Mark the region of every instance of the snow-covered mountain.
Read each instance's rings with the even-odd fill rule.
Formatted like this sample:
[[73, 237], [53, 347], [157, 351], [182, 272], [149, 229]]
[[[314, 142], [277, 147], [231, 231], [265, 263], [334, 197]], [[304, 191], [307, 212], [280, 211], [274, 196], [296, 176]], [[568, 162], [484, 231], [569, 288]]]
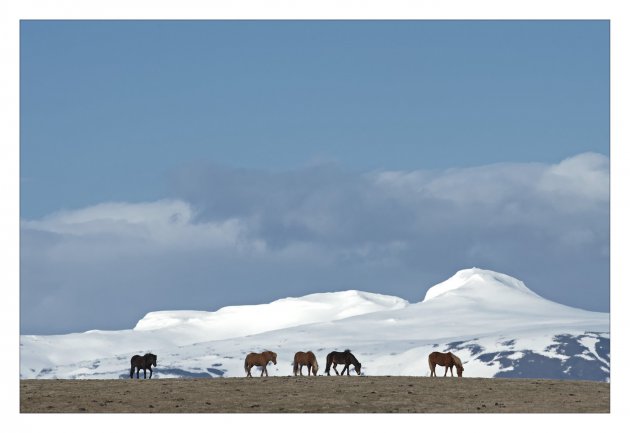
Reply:
[[[132, 330], [100, 331], [48, 336], [21, 335], [21, 378], [128, 378], [130, 356], [150, 351], [158, 355], [158, 366], [154, 370], [154, 377], [241, 377], [245, 375], [243, 364], [246, 353], [272, 350], [278, 353], [278, 364], [267, 367], [270, 375], [291, 375], [293, 355], [297, 351], [313, 350], [320, 365], [320, 374], [324, 374], [326, 354], [333, 350], [351, 349], [362, 364], [362, 373], [366, 375], [400, 375], [425, 376], [429, 374], [427, 358], [431, 351], [453, 351], [463, 360], [465, 377], [522, 377], [609, 380], [610, 360], [609, 314], [576, 309], [544, 299], [510, 276], [492, 271], [474, 268], [459, 271], [451, 278], [430, 288], [421, 302], [412, 303], [397, 297], [352, 290], [281, 299], [268, 304], [226, 307], [214, 312], [194, 311], [164, 311], [148, 313]], [[443, 374], [443, 368], [438, 367], [438, 375]]]

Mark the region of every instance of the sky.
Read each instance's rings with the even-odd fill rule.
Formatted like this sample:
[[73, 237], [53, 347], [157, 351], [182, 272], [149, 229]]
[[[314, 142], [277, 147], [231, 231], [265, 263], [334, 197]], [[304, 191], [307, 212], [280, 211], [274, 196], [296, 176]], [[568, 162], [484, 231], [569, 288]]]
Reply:
[[22, 21], [20, 27], [20, 333], [51, 334], [100, 329], [129, 329], [149, 311], [186, 309], [211, 311], [227, 305], [264, 303], [284, 297], [339, 290], [356, 289], [398, 296], [415, 303], [423, 299], [426, 289], [473, 265], [515, 276], [541, 296], [570, 306], [596, 311], [610, 311], [610, 49], [608, 21]]

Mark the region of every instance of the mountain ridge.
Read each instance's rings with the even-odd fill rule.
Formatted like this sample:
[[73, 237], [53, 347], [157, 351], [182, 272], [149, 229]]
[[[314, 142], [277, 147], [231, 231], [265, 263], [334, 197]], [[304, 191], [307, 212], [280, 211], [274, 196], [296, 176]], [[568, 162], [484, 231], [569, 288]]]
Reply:
[[576, 309], [544, 299], [515, 278], [492, 271], [474, 268], [459, 271], [450, 278], [428, 289], [422, 302], [412, 303], [397, 297], [353, 290], [312, 294], [297, 298], [283, 298], [267, 304], [225, 307], [214, 312], [194, 311], [167, 311], [147, 313], [132, 330], [112, 331], [94, 331], [56, 336], [21, 336], [21, 378], [109, 378], [126, 376], [128, 359], [132, 354], [148, 351], [160, 354], [156, 377], [180, 377], [187, 375], [242, 376], [242, 360], [247, 352], [267, 349], [277, 351], [282, 362], [268, 368], [271, 374], [291, 374], [292, 353], [299, 350], [313, 350], [319, 358], [322, 369], [327, 351], [351, 348], [365, 367], [364, 374], [427, 375], [426, 355], [434, 350], [455, 350], [466, 365], [466, 375], [482, 377], [520, 377], [524, 375], [541, 374], [546, 377], [589, 378], [593, 380], [609, 380], [609, 314]]

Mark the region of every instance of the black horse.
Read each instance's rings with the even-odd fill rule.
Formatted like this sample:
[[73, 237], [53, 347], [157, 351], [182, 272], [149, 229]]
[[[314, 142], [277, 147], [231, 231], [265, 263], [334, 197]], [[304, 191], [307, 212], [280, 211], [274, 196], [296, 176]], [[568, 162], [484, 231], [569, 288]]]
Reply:
[[349, 369], [350, 364], [354, 365], [357, 375], [360, 375], [361, 364], [356, 358], [348, 349], [343, 352], [338, 352], [334, 351], [328, 354], [326, 360], [326, 367], [325, 371], [327, 375], [330, 375], [330, 370], [331, 364], [337, 375], [340, 375], [336, 368], [336, 364], [343, 364], [346, 366], [342, 369], [341, 376], [346, 372], [350, 376]]
[[143, 356], [138, 355], [134, 355], [131, 360], [130, 378], [133, 378], [134, 370], [136, 371], [136, 378], [139, 378], [139, 372], [141, 368], [144, 372], [144, 377], [146, 380], [146, 370], [148, 369], [150, 372], [149, 380], [152, 376], [152, 372], [151, 365], [156, 366], [157, 364], [157, 356], [151, 353], [148, 353]]

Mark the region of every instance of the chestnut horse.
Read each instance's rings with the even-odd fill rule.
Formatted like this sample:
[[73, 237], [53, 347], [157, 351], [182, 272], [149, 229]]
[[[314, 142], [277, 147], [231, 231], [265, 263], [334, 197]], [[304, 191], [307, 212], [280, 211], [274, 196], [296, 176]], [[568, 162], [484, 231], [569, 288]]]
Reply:
[[308, 375], [311, 376], [311, 367], [315, 377], [317, 374], [318, 368], [318, 364], [315, 356], [312, 351], [304, 352], [299, 351], [294, 354], [293, 371], [295, 376], [297, 376], [298, 368], [301, 377], [302, 375], [302, 367], [306, 366], [308, 371]]
[[156, 366], [157, 364], [157, 356], [150, 353], [148, 353], [143, 356], [138, 355], [134, 355], [131, 360], [130, 378], [133, 378], [134, 370], [136, 371], [136, 378], [139, 378], [139, 372], [141, 368], [144, 372], [144, 377], [146, 380], [146, 370], [148, 369], [150, 372], [149, 380], [152, 376], [152, 372], [151, 365]]
[[350, 364], [354, 365], [356, 374], [360, 376], [361, 364], [356, 358], [348, 349], [343, 352], [339, 352], [333, 351], [327, 355], [326, 366], [325, 372], [330, 376], [330, 370], [331, 364], [337, 375], [340, 375], [336, 368], [336, 364], [343, 364], [346, 366], [342, 369], [341, 376], [346, 372], [350, 376], [349, 369]]
[[266, 374], [268, 377], [268, 373], [266, 367], [270, 360], [275, 366], [277, 354], [271, 351], [265, 351], [261, 353], [249, 353], [246, 357], [244, 364], [245, 371], [247, 372], [247, 377], [252, 377], [251, 372], [251, 368], [254, 366], [258, 366], [262, 367], [261, 377]]
[[453, 366], [457, 367], [456, 368], [458, 377], [462, 377], [462, 372], [465, 370], [459, 357], [456, 356], [450, 352], [446, 353], [437, 352], [433, 352], [429, 355], [428, 360], [431, 372], [430, 377], [436, 376], [435, 369], [436, 365], [445, 366], [445, 372], [444, 376], [445, 378], [449, 369], [453, 377]]

